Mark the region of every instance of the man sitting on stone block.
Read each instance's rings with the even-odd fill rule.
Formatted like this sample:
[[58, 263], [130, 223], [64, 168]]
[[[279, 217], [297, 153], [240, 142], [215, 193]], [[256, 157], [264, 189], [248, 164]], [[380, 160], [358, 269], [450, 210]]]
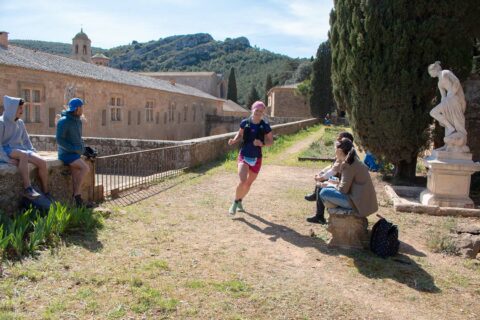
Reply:
[[[316, 201], [316, 212], [314, 216], [306, 219], [308, 222], [315, 223], [325, 224], [326, 222], [324, 215], [325, 206], [318, 195], [322, 188], [320, 184], [328, 182], [333, 186], [338, 183], [338, 180], [333, 178], [340, 174], [341, 163], [339, 161], [335, 160], [334, 164], [330, 166], [325, 168], [316, 175], [315, 176], [316, 186], [314, 192], [305, 196], [305, 200], [310, 201]], [[337, 142], [341, 141], [344, 137], [352, 141], [354, 139], [351, 133], [344, 131], [346, 132], [340, 132], [337, 137]]]
[[69, 101], [67, 109], [62, 112], [62, 116], [57, 123], [56, 138], [58, 149], [58, 158], [63, 161], [64, 164], [70, 167], [72, 175], [73, 193], [72, 197], [74, 202], [77, 207], [90, 206], [85, 204], [81, 196], [81, 187], [84, 179], [90, 170], [86, 162], [81, 157], [85, 149], [82, 137], [82, 122], [81, 117], [83, 113], [83, 101], [78, 98], [74, 98]]
[[48, 187], [48, 174], [47, 163], [45, 159], [38, 155], [33, 147], [22, 119], [23, 112], [24, 100], [16, 97], [4, 96], [3, 100], [4, 112], [0, 119], [0, 162], [16, 165], [22, 177], [24, 190], [23, 196], [31, 200], [38, 198], [41, 196], [31, 185], [28, 167], [28, 163], [32, 163], [37, 166], [42, 189], [46, 197], [52, 200]]

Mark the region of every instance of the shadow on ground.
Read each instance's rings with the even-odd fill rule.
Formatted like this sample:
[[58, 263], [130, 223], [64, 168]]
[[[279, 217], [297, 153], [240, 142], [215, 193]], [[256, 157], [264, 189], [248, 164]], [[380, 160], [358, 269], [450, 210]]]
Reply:
[[[420, 256], [425, 256], [424, 254], [416, 250], [412, 247], [403, 243], [402, 250], [400, 254], [393, 258], [383, 259], [376, 256], [369, 251], [343, 249], [339, 248], [329, 248], [326, 242], [321, 239], [301, 234], [289, 227], [271, 222], [253, 213], [245, 212], [247, 216], [253, 219], [235, 218], [234, 221], [242, 222], [253, 229], [266, 235], [270, 236], [269, 240], [274, 241], [281, 239], [301, 248], [311, 247], [316, 249], [321, 253], [333, 256], [342, 255], [352, 258], [353, 262], [359, 273], [369, 278], [382, 279], [391, 279], [421, 292], [439, 293], [440, 289], [435, 284], [433, 277], [418, 264], [404, 253]], [[266, 227], [261, 227], [256, 223], [261, 223], [266, 225]]]

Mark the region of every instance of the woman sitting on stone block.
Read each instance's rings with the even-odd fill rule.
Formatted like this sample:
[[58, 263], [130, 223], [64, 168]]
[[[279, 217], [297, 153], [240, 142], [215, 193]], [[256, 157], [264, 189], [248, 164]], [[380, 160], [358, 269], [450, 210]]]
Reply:
[[341, 141], [337, 142], [336, 149], [336, 159], [342, 163], [342, 173], [340, 181], [336, 187], [329, 187], [326, 183], [322, 184], [322, 189], [320, 192], [320, 197], [326, 207], [336, 207], [350, 211], [356, 216], [365, 217], [377, 211], [378, 209], [376, 194], [368, 169], [359, 159], [354, 148], [352, 141], [344, 137]]

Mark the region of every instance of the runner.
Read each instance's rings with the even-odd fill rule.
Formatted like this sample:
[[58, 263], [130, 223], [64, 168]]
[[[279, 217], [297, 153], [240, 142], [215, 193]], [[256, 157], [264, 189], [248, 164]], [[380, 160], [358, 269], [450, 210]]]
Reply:
[[237, 210], [243, 212], [245, 211], [242, 205], [242, 200], [248, 193], [252, 184], [257, 177], [261, 167], [262, 161], [262, 147], [273, 145], [273, 137], [272, 130], [269, 124], [263, 119], [266, 107], [262, 101], [256, 101], [251, 105], [252, 115], [248, 118], [243, 120], [240, 124], [240, 128], [236, 135], [233, 139], [229, 139], [228, 144], [231, 145], [243, 140], [240, 152], [238, 158], [238, 168], [239, 182], [236, 189], [235, 199], [228, 212], [234, 216]]

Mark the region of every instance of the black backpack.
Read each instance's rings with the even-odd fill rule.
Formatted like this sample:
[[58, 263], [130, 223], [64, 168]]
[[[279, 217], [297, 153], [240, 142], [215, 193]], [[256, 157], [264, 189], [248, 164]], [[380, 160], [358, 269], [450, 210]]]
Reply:
[[372, 229], [370, 244], [370, 250], [380, 257], [385, 258], [391, 256], [395, 256], [398, 252], [400, 243], [398, 239], [398, 227], [380, 216], [380, 220], [376, 222]]

